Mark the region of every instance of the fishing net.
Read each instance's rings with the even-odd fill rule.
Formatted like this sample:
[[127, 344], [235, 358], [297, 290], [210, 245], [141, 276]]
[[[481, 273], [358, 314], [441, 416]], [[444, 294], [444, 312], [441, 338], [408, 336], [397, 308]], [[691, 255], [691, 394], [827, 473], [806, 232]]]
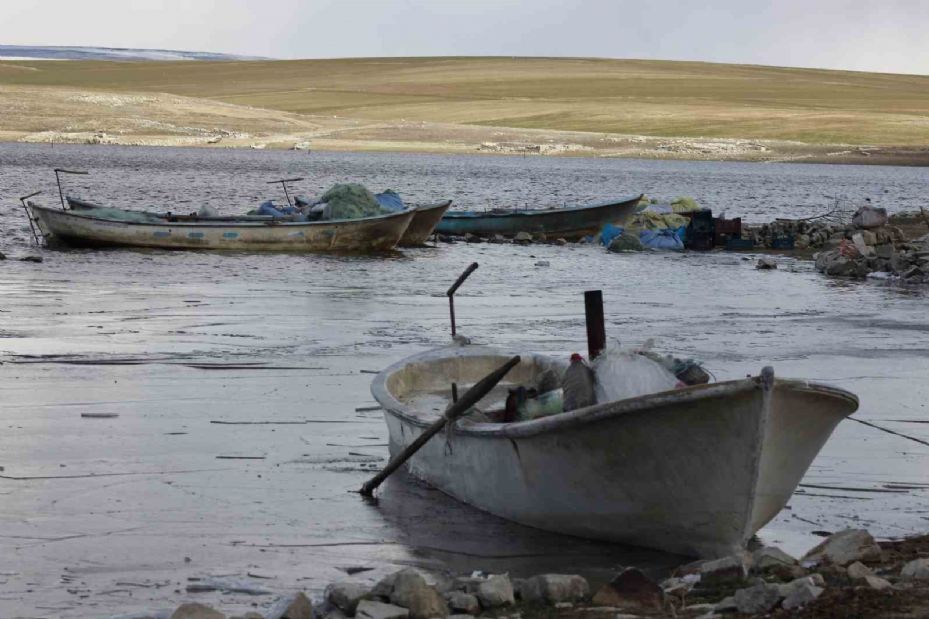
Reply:
[[385, 213], [375, 197], [369, 190], [362, 185], [355, 183], [335, 184], [321, 196], [320, 200], [327, 204], [327, 219], [356, 219], [381, 215]]

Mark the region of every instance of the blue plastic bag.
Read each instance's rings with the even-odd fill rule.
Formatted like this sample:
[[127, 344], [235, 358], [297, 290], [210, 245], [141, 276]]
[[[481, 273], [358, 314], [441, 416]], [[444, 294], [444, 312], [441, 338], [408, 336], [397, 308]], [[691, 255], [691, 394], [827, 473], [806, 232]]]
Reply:
[[680, 251], [684, 249], [684, 245], [678, 234], [677, 229], [668, 229], [658, 230], [642, 230], [640, 233], [640, 241], [646, 248], [662, 250]]
[[609, 247], [612, 241], [623, 233], [624, 229], [608, 222], [607, 224], [605, 224], [600, 233], [600, 242], [604, 247]]
[[390, 212], [397, 212], [405, 210], [406, 206], [398, 194], [389, 189], [384, 192], [375, 195], [375, 198], [383, 210]]

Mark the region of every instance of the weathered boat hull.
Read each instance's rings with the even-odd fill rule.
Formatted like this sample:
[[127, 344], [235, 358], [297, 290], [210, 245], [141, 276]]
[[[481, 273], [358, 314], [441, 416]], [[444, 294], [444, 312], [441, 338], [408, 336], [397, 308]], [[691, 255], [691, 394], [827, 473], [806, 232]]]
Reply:
[[472, 234], [485, 237], [497, 234], [512, 236], [520, 232], [541, 233], [551, 238], [564, 238], [570, 240], [596, 234], [608, 223], [622, 225], [634, 214], [642, 196], [618, 201], [611, 201], [585, 206], [539, 210], [512, 211], [503, 213], [447, 212], [436, 228], [437, 233], [452, 235]]
[[[711, 557], [726, 555], [745, 547], [748, 539], [782, 509], [835, 426], [857, 408], [857, 398], [849, 392], [800, 381], [773, 379], [767, 382], [760, 377], [695, 387], [609, 403], [526, 422], [495, 424], [459, 422], [451, 434], [441, 434], [429, 441], [408, 463], [409, 472], [457, 499], [504, 518], [549, 531], [650, 547], [681, 554]], [[371, 391], [385, 410], [392, 454], [406, 447], [429, 424], [403, 394], [439, 390], [454, 381], [461, 386], [473, 383], [509, 358], [510, 353], [470, 347], [434, 351], [402, 361], [378, 374]], [[522, 354], [522, 361], [505, 380], [510, 384], [525, 383], [548, 362], [544, 357]]]
[[216, 221], [184, 221], [157, 223], [124, 222], [93, 217], [93, 210], [67, 211], [28, 203], [28, 207], [43, 234], [51, 240], [79, 246], [114, 246], [174, 249], [206, 249], [211, 250], [325, 252], [329, 251], [366, 252], [391, 250], [397, 246], [416, 213], [412, 210], [372, 218], [318, 222]]
[[448, 209], [451, 204], [451, 200], [433, 205], [415, 207], [415, 216], [404, 234], [400, 242], [400, 246], [420, 246], [425, 244]]

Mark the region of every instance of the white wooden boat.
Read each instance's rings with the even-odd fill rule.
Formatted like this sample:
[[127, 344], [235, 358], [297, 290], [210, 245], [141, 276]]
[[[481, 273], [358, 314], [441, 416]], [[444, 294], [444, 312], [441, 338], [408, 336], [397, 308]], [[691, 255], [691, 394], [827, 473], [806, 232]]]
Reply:
[[310, 252], [340, 251], [351, 252], [386, 251], [396, 247], [416, 214], [414, 209], [381, 216], [360, 219], [295, 222], [266, 217], [212, 217], [168, 216], [149, 213], [123, 211], [132, 215], [131, 220], [102, 217], [101, 209], [93, 208], [66, 210], [25, 202], [29, 212], [42, 234], [50, 241], [80, 246], [120, 246], [177, 249], [268, 250]]
[[[776, 379], [769, 368], [761, 376], [664, 392], [602, 404], [534, 420], [505, 424], [458, 421], [451, 433], [444, 432], [431, 439], [408, 463], [410, 473], [457, 499], [498, 516], [549, 531], [655, 548], [675, 553], [708, 557], [728, 555], [744, 547], [750, 538], [786, 505], [797, 485], [837, 424], [857, 409], [858, 398], [847, 391], [800, 380]], [[446, 347], [407, 358], [381, 372], [372, 383], [372, 394], [385, 410], [392, 456], [404, 448], [446, 409], [452, 381], [464, 390], [515, 354], [482, 347]], [[484, 410], [500, 408], [508, 386], [530, 383], [548, 368], [562, 373], [567, 365], [540, 355], [519, 353], [522, 360], [478, 407]]]

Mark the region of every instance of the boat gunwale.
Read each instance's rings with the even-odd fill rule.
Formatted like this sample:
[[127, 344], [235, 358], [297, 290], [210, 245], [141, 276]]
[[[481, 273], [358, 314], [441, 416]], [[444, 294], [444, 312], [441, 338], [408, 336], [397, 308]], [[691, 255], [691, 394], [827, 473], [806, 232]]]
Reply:
[[[480, 437], [525, 438], [575, 427], [641, 412], [671, 404], [681, 404], [762, 389], [761, 376], [754, 376], [717, 383], [692, 386], [608, 402], [527, 421], [507, 423], [493, 423], [455, 424], [455, 433]], [[413, 425], [426, 428], [436, 419], [425, 420], [409, 412], [412, 407], [397, 400], [385, 385], [389, 377], [411, 363], [418, 361], [436, 360], [449, 356], [500, 356], [501, 361], [514, 354], [519, 354], [524, 358], [547, 358], [536, 353], [512, 353], [496, 349], [480, 347], [471, 349], [459, 349], [455, 355], [447, 355], [448, 348], [429, 351], [408, 357], [386, 368], [375, 377], [371, 387], [372, 394], [387, 412]], [[800, 379], [775, 378], [774, 389], [784, 388], [840, 398], [852, 405], [852, 410], [846, 416], [853, 414], [858, 408], [859, 400], [856, 395], [844, 389]]]
[[624, 205], [633, 202], [637, 203], [641, 201], [645, 194], [641, 194], [637, 197], [633, 196], [626, 199], [605, 201], [589, 204], [566, 207], [552, 207], [544, 209], [538, 209], [514, 210], [509, 212], [497, 213], [490, 211], [449, 211], [442, 219], [468, 219], [489, 218], [498, 219], [512, 217], [526, 217], [551, 215], [582, 211], [590, 211]]
[[[285, 227], [292, 228], [341, 225], [349, 225], [381, 221], [393, 218], [409, 217], [411, 221], [415, 217], [416, 209], [411, 209], [364, 218], [299, 222], [275, 220], [261, 221], [237, 221], [233, 220], [212, 222], [207, 221], [149, 222], [124, 221], [92, 216], [63, 209], [36, 204], [32, 202], [28, 202], [30, 209], [36, 209], [42, 212], [51, 212], [60, 215], [98, 222], [131, 226], [201, 228], [262, 228]], [[117, 208], [116, 210], [132, 213], [145, 213], [141, 211], [134, 211]], [[114, 208], [116, 207], [99, 207], [103, 208]]]

